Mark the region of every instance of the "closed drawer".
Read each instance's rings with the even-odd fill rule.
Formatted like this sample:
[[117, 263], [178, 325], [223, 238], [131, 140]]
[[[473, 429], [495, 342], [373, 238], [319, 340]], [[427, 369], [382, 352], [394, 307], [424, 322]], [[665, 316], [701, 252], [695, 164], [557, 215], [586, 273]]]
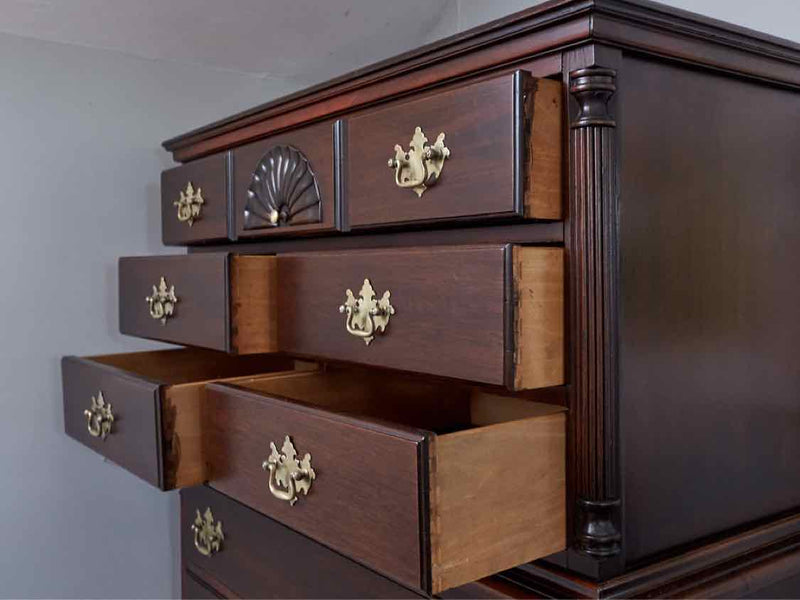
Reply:
[[278, 267], [281, 292], [278, 301], [280, 347], [282, 351], [508, 386], [515, 390], [559, 385], [564, 382], [563, 250], [559, 248], [487, 245], [291, 254], [279, 256]]
[[224, 240], [229, 236], [228, 221], [229, 205], [228, 182], [228, 161], [229, 153], [221, 153], [161, 172], [162, 238], [165, 245], [183, 245]]
[[182, 349], [87, 357], [65, 357], [62, 361], [63, 394], [65, 431], [68, 435], [155, 486], [165, 489], [199, 484], [205, 477], [205, 464], [202, 459], [200, 404], [204, 396], [204, 384], [210, 380], [245, 377], [270, 371], [293, 368], [293, 362], [284, 358], [258, 356], [234, 359], [226, 355], [207, 351]]
[[339, 130], [338, 124], [327, 122], [294, 130], [238, 148], [233, 151], [233, 189], [235, 213], [235, 230], [238, 238], [255, 238], [273, 235], [291, 235], [315, 233], [337, 229], [340, 225], [335, 190], [334, 139]]
[[439, 92], [393, 102], [384, 107], [349, 118], [347, 123], [346, 194], [350, 227], [355, 228], [383, 224], [461, 219], [522, 217], [541, 219], [560, 219], [562, 214], [562, 90], [559, 82], [534, 78], [522, 71]]
[[266, 256], [241, 256], [222, 253], [120, 258], [119, 263], [119, 293], [120, 331], [125, 334], [240, 354], [275, 352], [277, 348], [275, 317], [276, 271], [275, 257]]
[[565, 547], [565, 417], [560, 407], [496, 395], [447, 382], [433, 382], [371, 371], [329, 370], [278, 378], [266, 377], [239, 385], [209, 385], [207, 410], [210, 486], [404, 584], [435, 593], [561, 550]]
[[[181, 491], [181, 550], [184, 563], [197, 579], [190, 582], [189, 591], [196, 589], [198, 578], [206, 582], [205, 592], [210, 586], [219, 596], [247, 598], [401, 598], [420, 597], [409, 590], [367, 569], [312, 540], [208, 488], [198, 487]], [[205, 526], [210, 535], [200, 536]]]

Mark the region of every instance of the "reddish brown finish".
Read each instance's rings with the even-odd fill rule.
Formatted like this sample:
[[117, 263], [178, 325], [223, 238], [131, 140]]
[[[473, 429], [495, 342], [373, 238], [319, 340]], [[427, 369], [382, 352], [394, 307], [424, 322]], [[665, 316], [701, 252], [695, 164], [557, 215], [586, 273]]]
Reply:
[[797, 44], [687, 12], [650, 2], [633, 2], [626, 0], [553, 0], [485, 25], [271, 102], [167, 141], [163, 145], [181, 162], [284, 129], [429, 87], [449, 79], [456, 79], [505, 67], [514, 62], [538, 56], [551, 61], [548, 68], [535, 72], [534, 76], [547, 76], [558, 72], [559, 50], [602, 39], [610, 43], [773, 81], [799, 85], [800, 48]]
[[[338, 225], [335, 198], [334, 165], [334, 123], [329, 121], [274, 136], [233, 150], [233, 198], [235, 230], [239, 239], [305, 234], [334, 230]], [[315, 175], [321, 201], [321, 219], [320, 223], [298, 224], [289, 224], [277, 227], [267, 227], [248, 230], [244, 229], [244, 211], [247, 200], [247, 192], [253, 173], [264, 154], [276, 146], [290, 146], [301, 151], [308, 161]]]
[[[184, 563], [198, 580], [207, 580], [208, 586], [227, 597], [256, 598], [417, 598], [417, 594], [375, 573], [272, 520], [208, 488], [198, 487], [181, 491], [181, 552]], [[221, 552], [205, 558], [195, 550], [191, 525], [198, 509], [204, 511], [207, 506], [211, 508], [215, 518], [222, 522], [225, 538]]]
[[[793, 158], [800, 145], [800, 129], [793, 123], [798, 114], [798, 93], [626, 56], [626, 90], [619, 138], [631, 154], [621, 165], [620, 276], [620, 374], [621, 442], [627, 450], [625, 480], [626, 552], [631, 563], [697, 539], [800, 508], [800, 369], [796, 358], [800, 344], [800, 281], [796, 266], [800, 250], [800, 172]], [[671, 102], [667, 90], [684, 89], [691, 102]], [[654, 511], [667, 526], [652, 527]], [[667, 230], [660, 225], [677, 214]], [[656, 166], [670, 164], [669, 174]], [[684, 123], [677, 131], [667, 124]]]
[[[196, 349], [171, 350], [86, 357], [66, 357], [62, 359], [62, 370], [65, 431], [68, 435], [151, 484], [162, 489], [170, 489], [176, 486], [175, 479], [182, 463], [200, 462], [199, 456], [194, 454], [194, 448], [175, 429], [178, 407], [173, 404], [178, 394], [172, 386], [185, 390], [185, 384], [292, 369], [294, 362], [290, 359], [274, 355], [234, 358], [224, 354]], [[92, 398], [102, 391], [105, 401], [111, 405], [115, 420], [110, 434], [104, 439], [90, 436], [84, 411], [90, 407]], [[181, 410], [198, 411], [197, 401], [185, 397], [178, 401]]]
[[797, 597], [798, 585], [797, 573], [800, 568], [800, 515], [794, 515], [751, 529], [732, 533], [728, 537], [630, 571], [602, 582], [596, 582], [538, 563], [521, 568], [508, 575], [546, 597], [617, 598], [788, 598]]
[[[160, 385], [157, 381], [147, 380], [79, 357], [67, 357], [62, 360], [62, 371], [64, 400], [64, 423], [66, 434], [157, 487], [162, 487], [161, 435], [159, 391]], [[101, 390], [105, 401], [111, 404], [116, 419], [111, 434], [104, 439], [93, 437], [88, 433], [84, 410], [90, 408], [92, 395], [96, 397]]]
[[[396, 101], [376, 110], [364, 112], [348, 119], [346, 166], [346, 194], [350, 228], [381, 224], [437, 220], [461, 217], [498, 217], [521, 216], [521, 197], [515, 195], [515, 151], [524, 152], [524, 148], [516, 149], [514, 141], [515, 128], [523, 125], [514, 121], [523, 117], [515, 112], [516, 92], [514, 74], [508, 74], [490, 80], [445, 91]], [[432, 146], [440, 133], [445, 133], [444, 143], [452, 154], [445, 161], [440, 180], [420, 197], [410, 188], [396, 186], [394, 169], [387, 168], [387, 160], [395, 156], [394, 146], [399, 145], [407, 152], [414, 131], [419, 125]]]
[[[422, 249], [373, 250], [282, 255], [279, 260], [279, 343], [282, 351], [497, 384], [504, 384], [505, 367], [504, 304], [506, 296], [505, 266], [507, 248], [503, 245]], [[379, 298], [387, 290], [391, 290], [391, 302], [396, 311], [383, 335], [379, 334], [369, 346], [345, 330], [345, 317], [337, 309], [345, 300], [345, 291], [350, 288], [357, 297], [365, 278], [369, 278]]]
[[[170, 342], [225, 351], [229, 349], [228, 304], [228, 255], [224, 253], [147, 257], [128, 257], [119, 259], [119, 312], [121, 333]], [[168, 318], [165, 324], [151, 317], [146, 299], [163, 276], [169, 286], [174, 286], [178, 300], [172, 317]]]
[[[517, 243], [536, 244], [563, 244], [564, 222], [523, 222], [515, 224], [451, 229], [396, 231], [388, 231], [378, 234], [370, 234], [282, 239], [273, 238], [268, 241], [249, 243], [246, 248], [249, 254], [272, 254], [284, 252], [367, 249], [372, 248], [398, 248], [414, 246], [434, 246]], [[190, 247], [189, 252], [241, 251], [243, 246], [236, 244], [202, 247]]]
[[[211, 486], [303, 533], [352, 557], [411, 586], [420, 587], [421, 571], [418, 471], [420, 446], [425, 438], [423, 433], [400, 427], [377, 425], [228, 386], [213, 385], [208, 387], [207, 421], [209, 428], [207, 455], [211, 463]], [[280, 448], [286, 435], [290, 436], [299, 453], [311, 453], [318, 480], [307, 497], [303, 497], [293, 506], [272, 496], [268, 488], [268, 472], [261, 468], [270, 453], [270, 441]]]
[[[177, 167], [163, 171], [161, 177], [161, 202], [162, 240], [165, 245], [184, 245], [204, 242], [228, 240], [228, 219], [229, 205], [227, 179], [227, 161], [228, 153], [223, 152]], [[194, 220], [191, 226], [186, 222], [179, 221], [177, 217], [177, 207], [173, 204], [180, 199], [180, 194], [186, 190], [187, 183], [191, 183], [196, 192], [200, 188], [204, 202], [199, 219]]]
[[209, 584], [203, 581], [190, 571], [184, 568], [181, 574], [181, 598], [185, 600], [215, 600], [222, 597], [215, 592]]

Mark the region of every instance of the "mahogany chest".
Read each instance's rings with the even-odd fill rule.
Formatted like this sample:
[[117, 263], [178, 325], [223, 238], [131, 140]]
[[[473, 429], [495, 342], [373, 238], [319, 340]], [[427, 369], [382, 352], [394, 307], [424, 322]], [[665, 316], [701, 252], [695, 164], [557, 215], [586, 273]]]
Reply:
[[163, 143], [180, 165], [161, 174], [163, 243], [187, 248], [173, 256], [120, 258], [119, 317], [122, 333], [184, 345], [179, 350], [63, 359], [66, 434], [162, 490], [181, 488], [181, 568], [183, 597], [798, 597], [800, 590], [800, 322], [791, 317], [800, 303], [796, 258], [800, 253], [800, 125], [800, 46], [642, 0], [556, 0], [266, 104]]

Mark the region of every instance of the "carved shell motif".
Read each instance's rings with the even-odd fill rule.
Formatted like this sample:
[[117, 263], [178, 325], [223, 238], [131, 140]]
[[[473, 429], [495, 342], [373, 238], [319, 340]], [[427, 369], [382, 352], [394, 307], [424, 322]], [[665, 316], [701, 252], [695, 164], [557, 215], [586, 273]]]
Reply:
[[262, 157], [253, 173], [247, 192], [243, 229], [250, 230], [299, 224], [319, 223], [322, 218], [320, 195], [315, 175], [307, 158], [298, 150], [290, 146], [274, 146]]

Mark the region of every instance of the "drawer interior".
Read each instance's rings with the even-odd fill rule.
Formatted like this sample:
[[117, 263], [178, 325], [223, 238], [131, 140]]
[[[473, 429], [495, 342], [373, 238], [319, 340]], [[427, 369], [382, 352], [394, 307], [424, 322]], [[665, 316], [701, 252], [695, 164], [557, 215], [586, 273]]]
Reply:
[[535, 400], [534, 392], [522, 397], [488, 388], [398, 374], [330, 366], [318, 372], [256, 378], [234, 385], [260, 394], [371, 422], [401, 425], [426, 432], [427, 458], [422, 466], [428, 474], [426, 486], [427, 507], [421, 516], [429, 535], [429, 560], [422, 586], [432, 594], [565, 549], [566, 538], [565, 487], [565, 407]]
[[522, 398], [504, 395], [482, 388], [445, 381], [427, 380], [418, 377], [384, 373], [379, 371], [328, 367], [317, 372], [301, 372], [291, 376], [267, 376], [236, 382], [237, 386], [255, 391], [288, 399], [298, 403], [320, 407], [332, 412], [387, 421], [432, 432], [440, 436], [499, 423], [563, 412], [563, 407]]
[[[160, 450], [161, 474], [158, 478], [158, 484], [163, 490], [201, 484], [207, 476], [202, 451], [203, 422], [201, 409], [206, 392], [205, 384], [214, 381], [238, 383], [269, 372], [292, 372], [296, 369], [313, 369], [315, 365], [273, 355], [253, 355], [245, 357], [235, 357], [220, 352], [198, 349], [175, 349], [169, 350], [96, 356], [83, 359], [96, 374], [98, 387], [102, 388], [115, 382], [132, 382], [136, 385], [144, 384], [149, 393], [131, 393], [125, 397], [125, 403], [119, 404], [120, 398], [106, 387], [107, 400], [118, 409], [118, 423], [129, 424], [139, 415], [149, 415], [150, 422], [156, 425], [158, 440], [153, 452]], [[151, 439], [135, 438], [130, 441], [130, 452], [137, 453], [133, 448], [141, 448], [154, 445]], [[95, 449], [106, 454], [113, 451], [113, 445], [122, 442], [113, 436], [112, 441]], [[114, 457], [119, 464], [126, 465], [130, 455]]]
[[193, 348], [152, 351], [92, 356], [88, 360], [124, 371], [138, 377], [155, 381], [170, 386], [191, 383], [200, 384], [207, 381], [240, 377], [278, 370], [289, 370], [294, 368], [298, 361], [272, 355], [253, 355], [237, 357], [225, 353]]

